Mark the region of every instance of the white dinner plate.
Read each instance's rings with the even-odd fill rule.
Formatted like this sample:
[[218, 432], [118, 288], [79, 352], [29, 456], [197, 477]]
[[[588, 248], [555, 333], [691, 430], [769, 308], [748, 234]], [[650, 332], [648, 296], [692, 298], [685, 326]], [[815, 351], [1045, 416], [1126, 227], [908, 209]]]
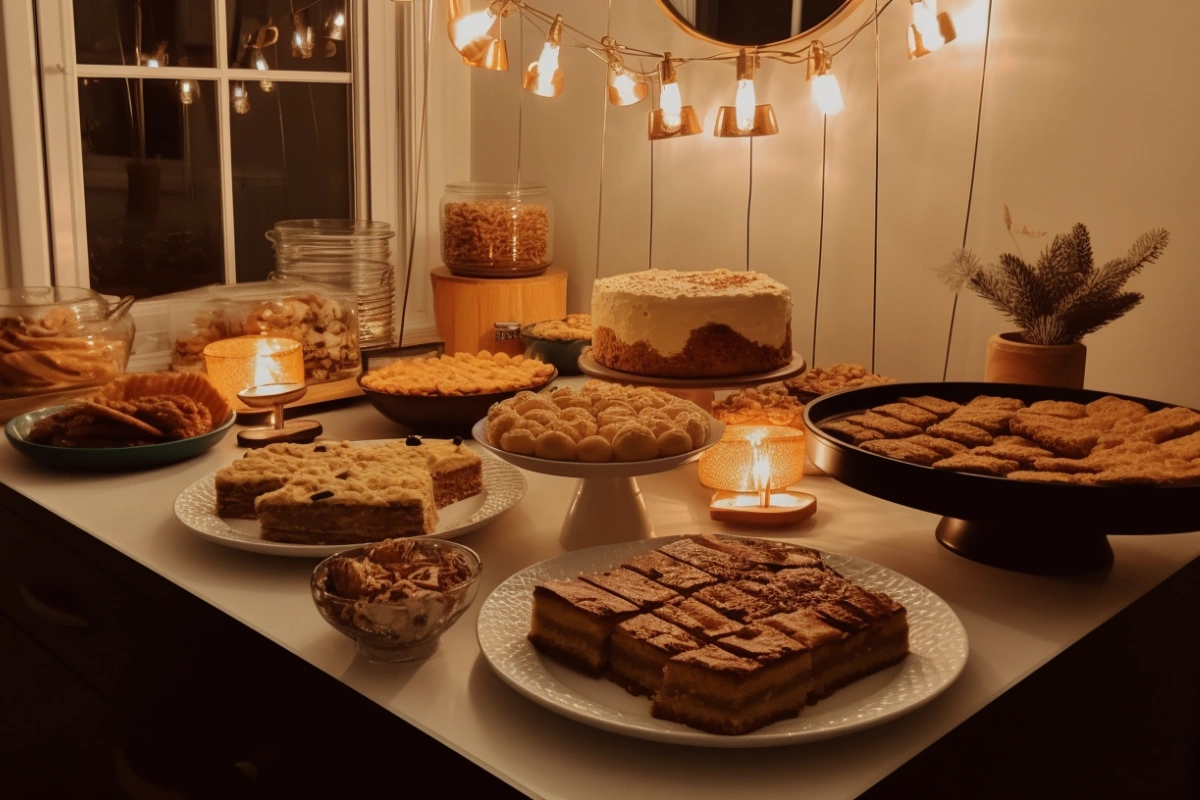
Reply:
[[[175, 514], [187, 527], [205, 539], [228, 547], [273, 555], [313, 558], [323, 558], [356, 545], [352, 544], [314, 545], [273, 542], [261, 538], [258, 520], [223, 518], [216, 515], [215, 471], [197, 481], [180, 493], [174, 505]], [[428, 538], [453, 539], [484, 526], [517, 504], [526, 493], [527, 483], [520, 470], [486, 453], [482, 453], [483, 491], [478, 495], [460, 501], [438, 510], [438, 527]]]
[[633, 557], [681, 537], [665, 537], [574, 551], [534, 565], [508, 578], [489, 595], [481, 607], [476, 632], [484, 656], [501, 679], [532, 701], [576, 721], [619, 734], [667, 743], [714, 747], [759, 747], [787, 745], [839, 736], [884, 723], [924, 705], [946, 689], [961, 674], [967, 660], [968, 644], [966, 632], [953, 610], [937, 595], [905, 576], [871, 562], [844, 555], [822, 553], [825, 563], [864, 588], [885, 592], [906, 608], [910, 630], [910, 654], [899, 664], [865, 678], [802, 710], [797, 718], [780, 721], [743, 735], [729, 736], [713, 734], [650, 716], [651, 700], [630, 694], [609, 680], [587, 676], [540, 653], [527, 639], [534, 586], [546, 580], [569, 578], [613, 568]]

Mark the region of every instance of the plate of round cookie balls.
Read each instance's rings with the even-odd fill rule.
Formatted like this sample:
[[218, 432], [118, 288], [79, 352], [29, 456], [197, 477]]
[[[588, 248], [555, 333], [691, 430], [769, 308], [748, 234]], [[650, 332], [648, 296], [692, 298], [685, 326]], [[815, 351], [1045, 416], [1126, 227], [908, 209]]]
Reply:
[[720, 440], [725, 426], [692, 403], [651, 387], [629, 387], [591, 380], [578, 391], [564, 387], [540, 394], [524, 392], [492, 406], [486, 418], [479, 420], [471, 431], [475, 439], [496, 454], [520, 468], [570, 477], [614, 477], [670, 470], [681, 465]]

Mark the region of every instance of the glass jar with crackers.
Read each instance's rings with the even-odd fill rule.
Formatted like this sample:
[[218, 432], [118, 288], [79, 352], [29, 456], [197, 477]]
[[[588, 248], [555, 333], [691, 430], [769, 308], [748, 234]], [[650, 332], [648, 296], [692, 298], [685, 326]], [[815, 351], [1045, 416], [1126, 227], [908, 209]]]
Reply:
[[449, 184], [441, 201], [442, 262], [455, 274], [476, 277], [528, 277], [542, 274], [553, 262], [554, 204], [543, 185], [465, 182]]
[[318, 384], [354, 378], [361, 373], [361, 354], [355, 295], [346, 288], [313, 281], [304, 281], [285, 278], [253, 283], [209, 286], [168, 297], [171, 338], [173, 345], [171, 369], [175, 371], [197, 371], [204, 368], [203, 349], [210, 342], [246, 335], [267, 335], [293, 339], [302, 345], [306, 384]]

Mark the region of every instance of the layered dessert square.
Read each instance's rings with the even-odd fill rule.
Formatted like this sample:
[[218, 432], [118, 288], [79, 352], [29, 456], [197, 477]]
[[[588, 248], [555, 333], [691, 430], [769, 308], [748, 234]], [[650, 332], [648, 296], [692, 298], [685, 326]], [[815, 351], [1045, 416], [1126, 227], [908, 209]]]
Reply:
[[534, 588], [533, 607], [529, 639], [539, 649], [591, 674], [601, 675], [608, 666], [611, 636], [617, 625], [642, 613], [636, 605], [580, 579], [547, 581]]

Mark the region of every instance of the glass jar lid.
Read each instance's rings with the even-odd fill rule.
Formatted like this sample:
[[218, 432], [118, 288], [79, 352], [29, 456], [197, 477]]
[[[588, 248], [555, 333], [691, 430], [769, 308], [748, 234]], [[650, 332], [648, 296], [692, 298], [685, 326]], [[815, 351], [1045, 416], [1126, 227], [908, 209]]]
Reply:
[[546, 194], [546, 186], [542, 184], [530, 183], [513, 184], [496, 182], [460, 182], [446, 184], [446, 192], [454, 194], [469, 196], [492, 197], [500, 196], [516, 199], [526, 195], [531, 196]]

